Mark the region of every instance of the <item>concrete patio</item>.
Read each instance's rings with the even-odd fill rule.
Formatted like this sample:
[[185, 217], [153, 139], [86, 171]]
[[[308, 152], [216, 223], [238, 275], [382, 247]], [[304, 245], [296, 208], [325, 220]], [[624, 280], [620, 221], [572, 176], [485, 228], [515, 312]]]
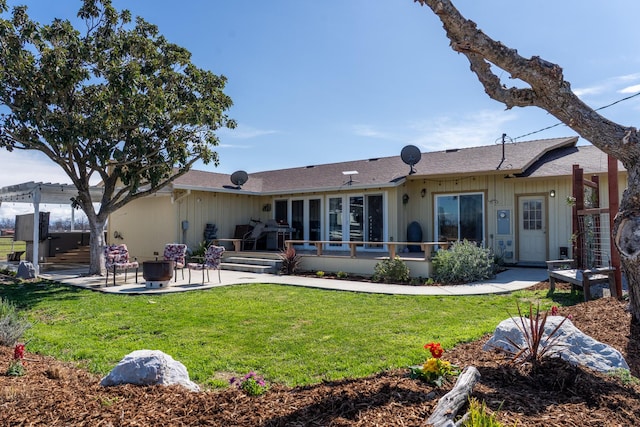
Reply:
[[40, 274], [41, 277], [69, 285], [106, 293], [134, 295], [139, 294], [158, 294], [210, 289], [215, 287], [259, 283], [267, 283], [341, 291], [386, 294], [409, 295], [473, 295], [505, 293], [527, 288], [547, 279], [547, 270], [542, 268], [512, 268], [500, 273], [493, 279], [463, 285], [445, 286], [420, 286], [396, 285], [290, 275], [258, 274], [236, 271], [221, 270], [221, 284], [217, 280], [217, 272], [211, 272], [211, 281], [202, 283], [202, 272], [192, 272], [191, 281], [187, 280], [189, 272], [185, 271], [184, 279], [178, 270], [178, 280], [170, 282], [166, 288], [147, 288], [140, 270], [138, 274], [138, 283], [135, 283], [135, 274], [127, 274], [127, 283], [124, 283], [124, 274], [117, 274], [116, 286], [105, 286], [105, 276], [87, 276], [87, 267], [47, 271]]

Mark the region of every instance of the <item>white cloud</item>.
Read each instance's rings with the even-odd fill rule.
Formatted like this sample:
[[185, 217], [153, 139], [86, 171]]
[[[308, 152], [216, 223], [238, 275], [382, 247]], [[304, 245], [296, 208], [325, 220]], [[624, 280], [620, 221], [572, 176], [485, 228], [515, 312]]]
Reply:
[[396, 141], [417, 146], [423, 151], [439, 151], [451, 148], [459, 148], [481, 146], [491, 144], [501, 135], [496, 135], [497, 129], [503, 128], [505, 123], [517, 120], [516, 112], [500, 110], [482, 110], [469, 115], [451, 116], [441, 116], [394, 125], [392, 130], [382, 130], [372, 125], [352, 125], [353, 132], [358, 136]]
[[606, 91], [607, 90], [606, 86], [602, 85], [598, 85], [596, 86], [581, 88], [579, 88], [573, 89], [574, 94], [578, 96], [578, 97], [582, 97], [592, 95], [597, 95]]
[[[611, 77], [603, 81], [588, 87], [578, 88], [573, 89], [573, 92], [580, 97], [584, 97], [610, 93], [620, 93], [625, 94], [640, 91], [640, 84], [629, 85], [631, 83], [640, 82], [640, 73], [632, 73], [634, 74], [629, 74]], [[621, 85], [625, 87], [618, 89]]]
[[[31, 214], [34, 212], [34, 207], [32, 203], [3, 202], [0, 206], [0, 218], [14, 219], [16, 215]], [[58, 220], [63, 220], [70, 219], [72, 214], [72, 208], [70, 205], [42, 204], [38, 206], [40, 212], [49, 212], [50, 216], [50, 222]], [[76, 221], [80, 221], [82, 219], [86, 220], [86, 216], [82, 210], [75, 210], [74, 217]]]
[[235, 129], [221, 128], [217, 132], [220, 137], [225, 137], [237, 139], [250, 139], [268, 135], [276, 134], [281, 132], [276, 130], [262, 129], [257, 129], [250, 126], [246, 126], [238, 125]]
[[635, 93], [640, 92], [640, 84], [636, 84], [636, 85], [629, 86], [624, 88], [619, 91], [619, 93], [626, 94], [631, 94]]
[[31, 181], [38, 182], [67, 183], [71, 183], [71, 181], [62, 169], [56, 164], [40, 152], [15, 150], [10, 152], [4, 149], [0, 149], [0, 187], [18, 184]]
[[367, 137], [372, 138], [385, 139], [396, 140], [397, 136], [391, 134], [377, 129], [369, 125], [354, 125], [353, 128], [353, 133], [357, 136]]
[[508, 111], [496, 110], [483, 110], [468, 116], [454, 117], [442, 116], [414, 123], [410, 125], [413, 135], [409, 138], [409, 143], [416, 145], [425, 151], [439, 151], [452, 148], [462, 148], [489, 145], [493, 143], [499, 135], [496, 135], [496, 130], [503, 128], [504, 124], [516, 119], [516, 113]]
[[622, 83], [627, 83], [631, 81], [636, 81], [640, 80], [640, 73], [632, 73], [634, 74], [630, 74], [618, 76], [613, 78], [615, 80]]

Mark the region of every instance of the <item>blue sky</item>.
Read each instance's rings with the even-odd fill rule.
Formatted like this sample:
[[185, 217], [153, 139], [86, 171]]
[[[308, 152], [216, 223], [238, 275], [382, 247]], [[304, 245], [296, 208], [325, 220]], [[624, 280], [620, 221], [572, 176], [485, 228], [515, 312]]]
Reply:
[[[513, 139], [556, 124], [558, 120], [536, 108], [505, 110], [503, 105], [488, 98], [463, 56], [452, 51], [439, 21], [430, 10], [410, 0], [168, 0], [112, 1], [117, 9], [127, 8], [157, 26], [166, 38], [190, 50], [194, 64], [229, 78], [226, 92], [235, 102], [228, 114], [240, 124], [236, 130], [220, 132], [220, 167], [198, 165], [198, 169], [229, 173], [241, 169], [251, 172], [367, 158], [398, 155], [405, 144], [417, 145], [423, 152], [496, 143], [504, 132]], [[588, 105], [598, 108], [640, 91], [640, 55], [637, 31], [640, 2], [588, 0], [456, 0], [455, 5], [484, 32], [527, 57], [537, 55], [563, 67], [566, 80]], [[0, 187], [27, 181], [70, 182], [53, 163], [34, 154], [0, 152]], [[9, 1], [11, 5], [27, 3], [31, 17], [43, 23], [57, 17], [74, 19], [81, 1], [63, 0]], [[601, 111], [604, 116], [623, 125], [636, 125], [640, 106], [640, 96]], [[518, 140], [568, 136], [576, 134], [563, 125]], [[501, 76], [508, 85], [517, 84], [505, 73]]]

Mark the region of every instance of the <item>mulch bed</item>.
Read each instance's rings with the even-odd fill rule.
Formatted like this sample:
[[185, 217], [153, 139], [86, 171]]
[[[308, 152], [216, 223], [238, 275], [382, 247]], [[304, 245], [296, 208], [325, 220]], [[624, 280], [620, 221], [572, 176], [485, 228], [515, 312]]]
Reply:
[[[98, 385], [100, 378], [68, 364], [27, 352], [26, 376], [12, 377], [4, 375], [12, 354], [12, 348], [0, 347], [0, 425], [80, 426], [424, 426], [438, 401], [450, 388], [435, 388], [417, 380], [410, 379], [408, 369], [395, 370], [368, 377], [293, 388], [275, 385], [263, 396], [249, 397], [233, 388], [193, 393], [176, 386], [166, 387], [160, 386], [142, 387], [130, 385], [104, 388]], [[480, 350], [485, 339], [460, 345], [445, 354], [445, 358], [462, 367], [472, 365], [479, 369], [481, 377], [472, 394], [486, 403], [506, 426], [634, 426], [640, 425], [640, 384], [555, 361], [534, 372], [522, 367], [509, 367], [501, 355]], [[574, 324], [587, 334], [618, 349], [625, 357], [634, 376], [640, 376], [639, 325], [631, 321], [625, 302], [605, 298], [560, 309], [560, 315], [572, 315]]]

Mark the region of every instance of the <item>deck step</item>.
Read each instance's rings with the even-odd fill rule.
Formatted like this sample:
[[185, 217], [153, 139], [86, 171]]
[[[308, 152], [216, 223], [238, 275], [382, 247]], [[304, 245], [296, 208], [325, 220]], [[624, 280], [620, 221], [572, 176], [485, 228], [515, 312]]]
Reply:
[[221, 269], [224, 270], [236, 271], [252, 273], [260, 274], [271, 273], [275, 273], [274, 267], [268, 266], [259, 265], [243, 264], [239, 264], [227, 263], [223, 262], [221, 265]]
[[280, 268], [281, 261], [274, 259], [251, 257], [246, 257], [233, 256], [225, 258], [221, 264], [221, 268], [225, 270], [240, 271], [262, 274], [265, 273], [277, 273]]
[[248, 257], [232, 256], [224, 259], [224, 262], [227, 262], [237, 264], [263, 265], [270, 266], [274, 266], [274, 267], [279, 265], [281, 261], [274, 259], [264, 258]]

